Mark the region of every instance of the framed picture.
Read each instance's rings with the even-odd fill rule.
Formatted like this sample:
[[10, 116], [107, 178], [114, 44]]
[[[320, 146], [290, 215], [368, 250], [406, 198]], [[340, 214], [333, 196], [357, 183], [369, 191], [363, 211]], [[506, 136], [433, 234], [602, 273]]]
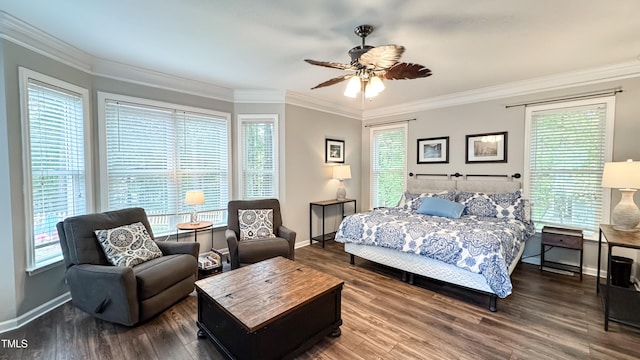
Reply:
[[507, 162], [507, 132], [500, 132], [496, 133], [478, 134], [470, 135], [466, 135], [466, 163], [502, 162]]
[[325, 163], [344, 163], [344, 158], [345, 142], [342, 140], [330, 139], [326, 138], [325, 141]]
[[417, 140], [417, 164], [440, 163], [449, 163], [449, 137], [439, 137], [437, 138], [425, 138]]

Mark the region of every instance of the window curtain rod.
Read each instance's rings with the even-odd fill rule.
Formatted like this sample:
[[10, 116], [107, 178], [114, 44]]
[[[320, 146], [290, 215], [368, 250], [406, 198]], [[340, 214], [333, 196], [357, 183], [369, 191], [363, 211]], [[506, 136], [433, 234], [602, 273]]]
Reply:
[[418, 119], [414, 118], [412, 119], [400, 120], [387, 122], [383, 122], [371, 124], [364, 125], [365, 129], [367, 127], [373, 127], [386, 125], [400, 123], [414, 121]]
[[564, 101], [571, 100], [575, 100], [589, 98], [598, 97], [606, 95], [615, 95], [618, 93], [623, 92], [622, 88], [616, 88], [614, 89], [609, 89], [586, 93], [578, 94], [572, 96], [560, 97], [521, 103], [516, 104], [506, 105], [505, 108], [509, 108], [523, 106], [527, 107], [528, 106], [559, 102]]

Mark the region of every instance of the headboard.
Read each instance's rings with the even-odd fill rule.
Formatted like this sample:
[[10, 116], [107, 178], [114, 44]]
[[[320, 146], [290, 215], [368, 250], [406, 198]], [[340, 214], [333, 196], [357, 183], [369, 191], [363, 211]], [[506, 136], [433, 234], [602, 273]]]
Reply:
[[[522, 185], [520, 181], [511, 181], [512, 176], [505, 175], [495, 175], [496, 178], [503, 178], [492, 180], [478, 180], [426, 179], [421, 179], [417, 178], [408, 180], [407, 185], [407, 191], [414, 193], [437, 192], [447, 190], [453, 190], [471, 192], [482, 192], [490, 194], [515, 192], [520, 189]], [[470, 176], [492, 177], [492, 175], [467, 175]], [[457, 177], [464, 176], [457, 173], [450, 176]], [[513, 178], [519, 178], [521, 174], [515, 174]]]

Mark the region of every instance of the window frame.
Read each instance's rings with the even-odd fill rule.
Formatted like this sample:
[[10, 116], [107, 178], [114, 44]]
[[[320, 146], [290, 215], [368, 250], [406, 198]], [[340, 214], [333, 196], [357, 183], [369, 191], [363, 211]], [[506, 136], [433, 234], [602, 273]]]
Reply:
[[[532, 118], [532, 114], [537, 111], [542, 111], [566, 108], [571, 108], [591, 105], [602, 104], [606, 104], [605, 127], [605, 137], [604, 162], [612, 162], [615, 113], [615, 96], [607, 96], [588, 99], [560, 102], [531, 106], [527, 106], [525, 110], [525, 140], [524, 163], [524, 171], [523, 190], [526, 198], [531, 198], [531, 185], [529, 181], [530, 176], [531, 144], [532, 140], [531, 136]], [[605, 223], [609, 222], [611, 206], [611, 193], [610, 189], [602, 188], [602, 209], [600, 223]], [[593, 235], [589, 235], [585, 234], [585, 239], [594, 240], [598, 240], [598, 232], [595, 230]]]
[[[374, 188], [373, 184], [374, 176], [374, 132], [378, 131], [402, 129], [404, 133], [404, 147], [403, 182], [404, 182], [403, 191], [406, 190], [407, 182], [408, 156], [408, 123], [403, 123], [401, 124], [396, 124], [377, 126], [371, 126], [369, 133], [369, 154], [370, 158], [369, 181], [369, 208], [374, 208]], [[399, 200], [402, 196], [402, 192], [399, 197]]]
[[280, 190], [279, 171], [280, 167], [279, 140], [279, 114], [238, 114], [237, 117], [237, 146], [238, 150], [237, 159], [238, 198], [245, 200], [244, 187], [244, 140], [242, 128], [244, 123], [266, 123], [268, 122], [273, 123], [273, 140], [273, 149], [272, 149], [274, 165], [274, 183], [274, 197], [279, 199]]
[[31, 142], [29, 110], [29, 81], [33, 80], [48, 86], [76, 95], [82, 99], [82, 116], [84, 144], [83, 149], [85, 194], [85, 206], [88, 213], [94, 211], [93, 151], [93, 143], [91, 133], [91, 107], [88, 89], [38, 72], [19, 66], [19, 87], [22, 145], [23, 156], [22, 161], [23, 166], [25, 231], [26, 245], [26, 271], [33, 274], [59, 264], [63, 261], [62, 247], [58, 256], [41, 262], [36, 262], [35, 253], [36, 247], [33, 236], [34, 228], [32, 171], [31, 154]]
[[[101, 211], [108, 211], [109, 187], [107, 164], [107, 148], [106, 109], [107, 101], [117, 101], [143, 106], [155, 107], [183, 112], [203, 114], [224, 119], [226, 123], [227, 139], [227, 152], [228, 154], [226, 163], [228, 176], [227, 183], [229, 191], [228, 197], [231, 201], [233, 190], [232, 146], [231, 113], [204, 108], [193, 107], [174, 103], [112, 93], [97, 91], [98, 110], [99, 158], [100, 180], [100, 207]], [[170, 229], [166, 231], [154, 231], [154, 236], [159, 237], [169, 236], [176, 233]], [[217, 224], [213, 223], [214, 228], [222, 228], [225, 224]], [[226, 207], [218, 210], [228, 210]]]

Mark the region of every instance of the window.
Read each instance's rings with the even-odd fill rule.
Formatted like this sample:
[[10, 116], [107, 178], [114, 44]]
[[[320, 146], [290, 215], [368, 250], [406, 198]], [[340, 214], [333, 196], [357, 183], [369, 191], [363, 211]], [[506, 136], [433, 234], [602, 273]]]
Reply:
[[248, 115], [238, 115], [239, 131], [238, 130], [239, 163], [240, 198], [245, 199], [272, 198], [278, 196], [278, 118], [278, 114], [264, 115]]
[[407, 126], [404, 124], [400, 126], [392, 126], [371, 128], [371, 138], [370, 142], [371, 152], [371, 174], [370, 178], [371, 198], [371, 207], [392, 206], [396, 206], [405, 188], [406, 174], [406, 136]]
[[545, 225], [554, 225], [584, 230], [586, 237], [595, 238], [599, 224], [607, 221], [609, 214], [609, 192], [601, 188], [601, 180], [604, 163], [611, 160], [613, 123], [615, 97], [609, 97], [531, 107], [526, 109], [526, 140], [525, 165], [525, 191], [532, 204], [532, 217], [538, 229]]
[[87, 162], [90, 152], [88, 131], [89, 125], [88, 90], [23, 68], [19, 68], [23, 142], [25, 191], [26, 227], [28, 235], [27, 250], [27, 270], [32, 271], [62, 260], [62, 253], [56, 228], [56, 224], [67, 217], [83, 214], [92, 209], [89, 193], [91, 195], [90, 166]]
[[105, 93], [99, 93], [101, 137], [102, 209], [109, 210], [131, 207], [143, 207], [146, 211], [155, 235], [170, 234], [178, 223], [188, 221], [192, 207], [184, 204], [186, 192], [190, 190], [203, 190], [206, 204], [198, 206], [199, 220], [211, 221], [216, 225], [226, 225], [226, 211], [230, 190], [230, 114]]

